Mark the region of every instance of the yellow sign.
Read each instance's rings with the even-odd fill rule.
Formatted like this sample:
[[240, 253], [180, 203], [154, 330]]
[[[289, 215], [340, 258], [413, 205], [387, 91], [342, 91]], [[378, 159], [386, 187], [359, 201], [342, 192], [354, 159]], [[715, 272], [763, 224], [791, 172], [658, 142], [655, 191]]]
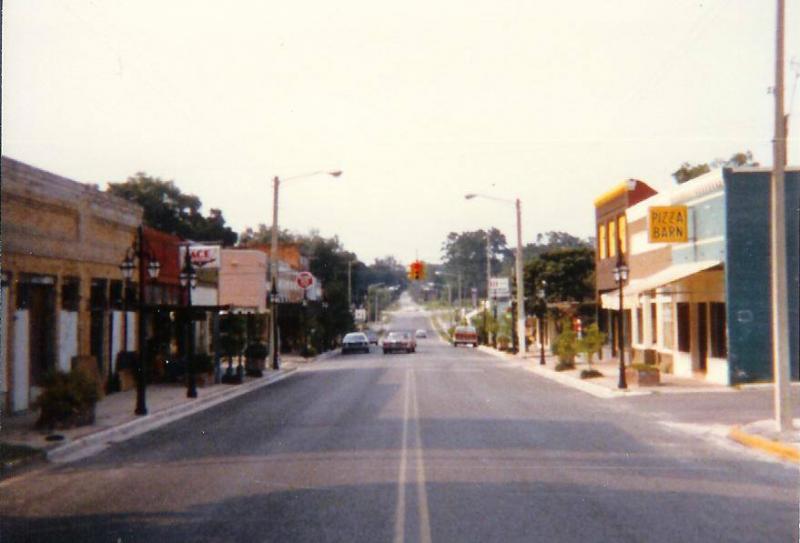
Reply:
[[655, 206], [649, 208], [648, 226], [649, 240], [650, 243], [663, 243], [688, 242], [688, 218], [687, 207], [683, 205], [677, 205], [675, 206]]

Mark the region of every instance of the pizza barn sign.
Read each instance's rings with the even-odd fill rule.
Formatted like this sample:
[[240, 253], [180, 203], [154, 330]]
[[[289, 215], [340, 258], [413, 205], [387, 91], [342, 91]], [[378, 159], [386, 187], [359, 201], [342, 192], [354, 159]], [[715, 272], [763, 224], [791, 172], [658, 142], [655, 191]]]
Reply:
[[[188, 245], [190, 258], [193, 266], [205, 269], [215, 269], [220, 267], [220, 246], [216, 245]], [[182, 245], [180, 252], [181, 263], [184, 263], [186, 247]]]
[[674, 206], [654, 206], [649, 208], [648, 213], [648, 238], [650, 243], [679, 243], [688, 241], [688, 217], [687, 206], [683, 205], [676, 205]]

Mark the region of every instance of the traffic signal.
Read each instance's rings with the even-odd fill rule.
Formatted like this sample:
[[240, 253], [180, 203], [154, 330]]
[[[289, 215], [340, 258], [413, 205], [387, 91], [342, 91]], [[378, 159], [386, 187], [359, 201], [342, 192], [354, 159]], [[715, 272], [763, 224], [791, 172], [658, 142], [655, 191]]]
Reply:
[[409, 279], [414, 280], [419, 280], [425, 278], [425, 270], [424, 263], [418, 260], [413, 262], [409, 265], [409, 270], [408, 275]]

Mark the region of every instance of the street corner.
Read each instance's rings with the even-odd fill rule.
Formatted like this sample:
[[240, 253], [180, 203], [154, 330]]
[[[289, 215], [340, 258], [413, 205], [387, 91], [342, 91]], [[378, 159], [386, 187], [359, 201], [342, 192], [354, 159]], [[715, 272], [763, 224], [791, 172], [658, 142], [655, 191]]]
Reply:
[[795, 429], [782, 434], [778, 431], [774, 420], [763, 420], [731, 428], [728, 434], [729, 439], [749, 448], [765, 453], [785, 461], [800, 465], [800, 432], [797, 428], [800, 423], [800, 419], [794, 419]]

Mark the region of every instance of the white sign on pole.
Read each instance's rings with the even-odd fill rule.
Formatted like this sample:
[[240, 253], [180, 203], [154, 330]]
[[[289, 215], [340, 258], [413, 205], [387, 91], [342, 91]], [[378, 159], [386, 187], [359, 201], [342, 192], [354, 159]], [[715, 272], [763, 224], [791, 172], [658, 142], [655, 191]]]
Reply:
[[[193, 266], [204, 269], [218, 269], [220, 266], [220, 246], [216, 245], [189, 245], [190, 256]], [[182, 268], [185, 257], [186, 246], [180, 246], [180, 265]]]
[[355, 310], [355, 320], [358, 322], [366, 322], [366, 309], [362, 308], [360, 308]]
[[489, 281], [489, 298], [506, 298], [510, 297], [510, 289], [509, 278], [505, 277], [491, 277]]

